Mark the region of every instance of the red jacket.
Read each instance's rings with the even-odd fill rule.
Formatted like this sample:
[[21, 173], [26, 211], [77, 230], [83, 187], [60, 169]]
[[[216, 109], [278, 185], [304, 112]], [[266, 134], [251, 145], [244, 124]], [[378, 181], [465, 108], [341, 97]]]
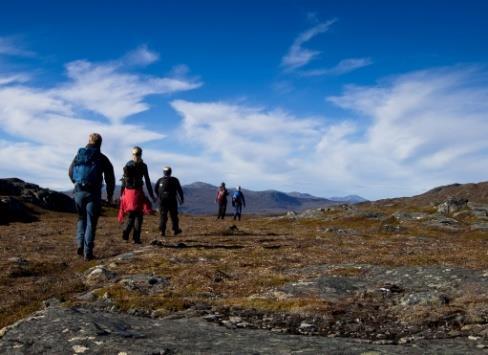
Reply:
[[125, 215], [132, 211], [136, 211], [141, 212], [144, 214], [149, 214], [153, 213], [152, 207], [150, 202], [144, 194], [143, 189], [130, 189], [126, 188], [123, 193], [120, 199], [120, 205], [118, 215], [118, 222], [122, 223]]

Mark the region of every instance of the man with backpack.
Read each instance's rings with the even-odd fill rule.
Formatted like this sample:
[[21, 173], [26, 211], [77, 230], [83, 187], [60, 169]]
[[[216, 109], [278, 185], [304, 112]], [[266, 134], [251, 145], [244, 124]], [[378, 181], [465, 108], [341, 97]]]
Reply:
[[144, 213], [152, 213], [152, 208], [143, 191], [143, 186], [145, 182], [148, 193], [152, 201], [156, 201], [153, 193], [153, 189], [150, 180], [147, 166], [142, 159], [142, 149], [136, 145], [132, 150], [132, 159], [124, 166], [121, 190], [121, 208], [120, 213], [123, 220], [123, 214], [127, 214], [127, 219], [123, 229], [122, 239], [128, 242], [130, 234], [133, 228], [133, 243], [137, 244], [141, 244], [141, 232]]
[[100, 150], [102, 139], [101, 135], [97, 133], [93, 133], [89, 135], [89, 141], [85, 148], [80, 148], [69, 168], [69, 176], [74, 185], [74, 198], [78, 217], [76, 237], [77, 241], [77, 254], [84, 257], [86, 261], [94, 259], [93, 250], [97, 223], [101, 210], [101, 190], [104, 179], [106, 184], [107, 200], [111, 204], [115, 185], [115, 179], [113, 166], [109, 160]]
[[184, 197], [183, 190], [178, 179], [175, 177], [171, 176], [172, 172], [172, 168], [168, 166], [163, 169], [163, 177], [160, 178], [155, 185], [155, 191], [159, 198], [160, 202], [160, 234], [163, 238], [166, 234], [166, 226], [168, 219], [168, 213], [170, 214], [173, 230], [175, 236], [183, 232], [179, 227], [178, 210], [178, 197], [181, 205], [184, 203]]
[[240, 186], [238, 186], [232, 196], [232, 206], [234, 207], [235, 211], [234, 216], [234, 220], [238, 219], [240, 222], [241, 218], [242, 208], [243, 206], [245, 207], [246, 205], [245, 198]]
[[227, 197], [229, 194], [224, 182], [222, 182], [217, 192], [216, 201], [218, 204], [218, 214], [217, 219], [224, 219], [225, 217], [227, 205]]

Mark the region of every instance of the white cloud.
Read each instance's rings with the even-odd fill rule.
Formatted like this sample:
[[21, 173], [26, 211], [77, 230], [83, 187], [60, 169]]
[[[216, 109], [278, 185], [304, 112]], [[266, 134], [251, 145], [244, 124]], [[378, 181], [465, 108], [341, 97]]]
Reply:
[[[334, 19], [327, 22], [318, 24], [306, 31], [300, 34], [294, 41], [288, 52], [282, 59], [281, 67], [282, 66], [286, 72], [294, 72], [305, 66], [318, 57], [321, 53], [321, 51], [304, 48], [303, 45], [310, 40], [320, 34], [328, 31], [329, 29], [337, 20]], [[337, 76], [346, 74], [356, 70], [370, 65], [374, 62], [369, 58], [349, 58], [341, 60], [335, 67], [304, 70], [297, 72], [302, 76], [306, 77], [319, 76]]]
[[203, 156], [215, 165], [221, 167], [213, 174], [228, 179], [240, 179], [241, 183], [245, 183], [256, 186], [264, 186], [283, 182], [287, 180], [286, 172], [295, 169], [297, 156], [309, 149], [309, 142], [316, 140], [320, 137], [320, 126], [316, 119], [312, 118], [299, 119], [285, 112], [278, 110], [272, 111], [221, 102], [199, 103], [178, 100], [171, 103], [173, 107], [183, 118], [182, 126], [186, 136], [186, 140], [200, 147]]
[[195, 89], [201, 86], [201, 82], [191, 79], [167, 77], [161, 77], [145, 76], [121, 72], [119, 66], [111, 64], [95, 64], [82, 60], [66, 64], [67, 74], [71, 81], [56, 90], [56, 94], [72, 103], [107, 117], [112, 123], [119, 123], [128, 116], [148, 110], [149, 106], [144, 100], [145, 96], [157, 94], [167, 94]]
[[[488, 130], [488, 122], [486, 118], [488, 111], [488, 76], [485, 71], [471, 67], [455, 67], [421, 71], [402, 75], [373, 87], [348, 87], [341, 96], [327, 98], [328, 100], [346, 109], [357, 112], [368, 122], [360, 137], [342, 138], [335, 144], [325, 144], [320, 149], [330, 157], [336, 157], [350, 163], [349, 170], [344, 170], [344, 174], [350, 173], [354, 177], [358, 184], [362, 181], [369, 189], [373, 196], [397, 195], [399, 190], [407, 194], [419, 193], [431, 187], [456, 181], [462, 182], [483, 180], [485, 176], [484, 167], [487, 160], [488, 142], [485, 137]], [[478, 165], [472, 162], [480, 161]]]
[[238, 183], [256, 188], [270, 188], [305, 191], [324, 196], [336, 194], [358, 193], [370, 198], [416, 194], [441, 184], [485, 180], [488, 158], [488, 142], [485, 137], [488, 130], [488, 73], [476, 68], [456, 67], [410, 73], [393, 78], [371, 87], [347, 87], [342, 95], [328, 98], [330, 102], [352, 113], [349, 120], [332, 121], [318, 118], [300, 118], [282, 111], [259, 109], [220, 102], [197, 103], [178, 100], [171, 103], [182, 117], [186, 140], [201, 149], [198, 157], [212, 165], [212, 175], [228, 180], [232, 184]]
[[147, 45], [143, 45], [123, 56], [122, 63], [126, 65], [144, 66], [149, 65], [159, 60], [159, 54], [155, 52], [150, 50]]
[[25, 83], [31, 79], [30, 75], [29, 75], [25, 73], [18, 73], [14, 74], [0, 74], [0, 86], [5, 85], [21, 83]]
[[351, 58], [342, 60], [335, 66], [331, 68], [325, 68], [317, 69], [302, 71], [300, 75], [307, 76], [334, 76], [343, 75], [356, 70], [370, 65], [374, 62], [369, 58]]
[[[104, 143], [101, 149], [110, 157], [116, 168], [116, 174], [120, 176], [121, 166], [129, 159], [130, 146], [163, 139], [165, 134], [146, 127], [142, 123], [132, 124], [125, 123], [124, 119], [133, 114], [149, 109], [144, 99], [149, 95], [170, 93], [192, 89], [202, 84], [191, 79], [164, 77], [156, 77], [124, 72], [122, 65], [108, 64], [95, 64], [85, 61], [78, 61], [67, 64], [68, 80], [48, 88], [37, 88], [32, 85], [28, 85], [27, 78], [16, 74], [5, 75], [3, 83], [0, 87], [0, 132], [8, 135], [0, 139], [0, 163], [3, 176], [16, 176], [50, 187], [66, 189], [69, 185], [67, 169], [78, 147], [85, 145], [89, 132], [98, 132], [103, 135]], [[88, 110], [103, 116], [105, 120], [86, 111]]]
[[[67, 169], [78, 147], [86, 144], [88, 134], [92, 132], [100, 132], [107, 143], [102, 147], [119, 167], [123, 163], [130, 146], [164, 138], [163, 134], [148, 130], [139, 125], [103, 123], [78, 117], [72, 109], [71, 104], [56, 97], [50, 91], [37, 91], [30, 88], [14, 87], [0, 88], [0, 101], [2, 108], [0, 112], [0, 121], [3, 131], [11, 136], [16, 137], [16, 141], [10, 141], [4, 140], [0, 142], [0, 163], [4, 168], [1, 175], [8, 176], [15, 176], [29, 178], [37, 183], [45, 182], [46, 186], [67, 188], [68, 182], [66, 177]], [[15, 164], [11, 163], [15, 158]]]
[[[239, 184], [254, 189], [270, 188], [308, 192], [323, 196], [356, 193], [372, 198], [414, 194], [444, 183], [485, 180], [488, 158], [488, 119], [488, 72], [483, 68], [459, 66], [409, 73], [384, 80], [373, 86], [347, 86], [340, 95], [327, 98], [327, 102], [345, 110], [349, 119], [334, 120], [317, 117], [300, 117], [279, 109], [252, 107], [242, 103], [171, 101], [171, 105], [182, 118], [178, 132], [184, 132], [179, 145], [171, 152], [166, 149], [162, 152], [154, 146], [144, 150], [144, 158], [148, 163], [154, 181], [164, 165], [172, 165], [177, 176], [184, 182], [202, 180], [215, 183], [225, 180], [231, 185]], [[11, 73], [1, 78], [11, 78], [0, 85], [0, 128], [4, 136], [0, 140], [0, 161], [3, 176], [17, 176], [46, 186], [64, 189], [68, 187], [67, 169], [78, 147], [85, 144], [89, 132], [99, 131], [105, 139], [102, 149], [112, 159], [118, 176], [123, 165], [129, 157], [129, 148], [135, 144], [143, 145], [164, 138], [166, 132], [156, 132], [142, 123], [128, 124], [125, 119], [130, 115], [150, 109], [145, 100], [148, 95], [171, 93], [192, 89], [201, 85], [196, 79], [186, 79], [188, 70], [184, 67], [176, 68], [169, 76], [161, 78], [126, 72], [121, 64], [108, 63], [96, 64], [85, 61], [78, 61], [67, 64], [68, 79], [64, 82], [41, 89]]]
[[311, 61], [317, 57], [321, 53], [320, 51], [308, 49], [303, 47], [304, 44], [309, 41], [316, 36], [329, 30], [330, 26], [337, 21], [334, 19], [323, 23], [318, 24], [306, 31], [302, 33], [295, 39], [288, 52], [282, 59], [282, 67], [289, 71], [302, 67], [306, 65]]

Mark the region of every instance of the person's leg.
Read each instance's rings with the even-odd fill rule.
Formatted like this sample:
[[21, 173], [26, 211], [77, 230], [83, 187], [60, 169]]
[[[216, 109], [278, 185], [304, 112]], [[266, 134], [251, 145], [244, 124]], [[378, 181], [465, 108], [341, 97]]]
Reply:
[[141, 242], [141, 234], [143, 219], [143, 213], [141, 212], [134, 212], [134, 221], [135, 219], [134, 230], [133, 239], [134, 243], [140, 244]]
[[101, 203], [100, 198], [95, 195], [91, 194], [91, 195], [87, 200], [86, 208], [87, 212], [87, 221], [85, 235], [84, 254], [86, 259], [90, 259], [93, 258], [93, 250], [97, 224], [100, 212]]
[[237, 217], [239, 221], [241, 220], [242, 206], [241, 204], [237, 204], [236, 207], [236, 211]]
[[76, 230], [76, 235], [77, 251], [78, 255], [83, 256], [84, 246], [84, 242], [86, 226], [87, 217], [86, 206], [86, 202], [84, 198], [84, 192], [75, 192], [74, 197], [76, 210], [78, 214], [78, 218]]
[[125, 224], [123, 229], [122, 238], [126, 241], [127, 241], [129, 240], [129, 236], [134, 226], [135, 218], [134, 211], [133, 213], [132, 211], [128, 213]]
[[170, 213], [174, 235], [180, 234], [182, 232], [179, 226], [178, 209], [177, 205], [176, 203], [171, 206]]
[[166, 230], [166, 226], [168, 218], [168, 206], [165, 204], [161, 204], [160, 207], [160, 231], [162, 236], [165, 236]]
[[226, 214], [226, 212], [227, 204], [224, 204], [223, 206], [222, 215], [222, 219], [224, 219]]

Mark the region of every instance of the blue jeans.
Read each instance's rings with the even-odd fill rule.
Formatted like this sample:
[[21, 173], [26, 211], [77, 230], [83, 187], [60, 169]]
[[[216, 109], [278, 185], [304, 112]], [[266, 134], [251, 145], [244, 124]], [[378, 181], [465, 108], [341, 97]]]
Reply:
[[237, 217], [240, 221], [241, 217], [242, 209], [242, 204], [237, 204], [237, 202], [234, 206], [235, 211], [234, 216], [234, 221]]
[[78, 211], [78, 217], [76, 237], [78, 247], [84, 249], [84, 256], [91, 256], [93, 252], [94, 243], [98, 218], [100, 214], [101, 202], [101, 198], [100, 193], [96, 193], [85, 191], [76, 191], [75, 189], [74, 197], [77, 213]]

